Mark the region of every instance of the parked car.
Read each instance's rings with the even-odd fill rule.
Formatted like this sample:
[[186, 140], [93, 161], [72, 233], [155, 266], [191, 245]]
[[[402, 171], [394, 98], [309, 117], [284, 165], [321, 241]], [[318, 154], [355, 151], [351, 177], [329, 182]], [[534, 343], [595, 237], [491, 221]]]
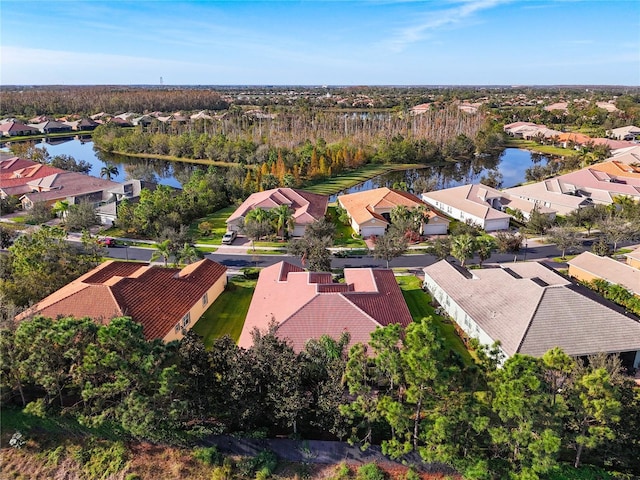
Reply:
[[102, 238], [98, 239], [98, 243], [104, 246], [109, 247], [113, 247], [116, 245], [116, 241], [112, 238], [104, 237], [106, 238]]
[[223, 235], [222, 239], [222, 243], [228, 245], [232, 243], [235, 239], [237, 237], [237, 233], [234, 231], [228, 231]]

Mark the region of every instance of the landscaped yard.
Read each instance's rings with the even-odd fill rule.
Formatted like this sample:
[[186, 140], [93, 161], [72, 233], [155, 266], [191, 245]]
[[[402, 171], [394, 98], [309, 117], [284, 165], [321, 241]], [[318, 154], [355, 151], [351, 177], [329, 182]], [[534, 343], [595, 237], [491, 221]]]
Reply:
[[335, 225], [336, 229], [334, 241], [334, 245], [339, 247], [360, 248], [367, 248], [365, 242], [360, 238], [353, 238], [354, 232], [353, 228], [349, 225], [345, 225], [338, 220], [336, 213], [336, 205], [330, 205], [327, 210], [327, 218]]
[[194, 326], [193, 331], [202, 337], [206, 347], [211, 347], [215, 339], [228, 334], [236, 343], [239, 339], [257, 280], [247, 280], [240, 276], [231, 277], [225, 290], [207, 310]]
[[473, 364], [473, 360], [471, 355], [460, 338], [457, 334], [453, 325], [442, 317], [436, 314], [434, 308], [429, 304], [431, 297], [421, 289], [421, 280], [413, 275], [404, 275], [396, 277], [401, 289], [414, 321], [422, 318], [431, 316], [435, 321], [437, 327], [447, 347], [458, 353], [467, 365]]
[[[203, 218], [198, 219], [189, 226], [189, 232], [195, 240], [194, 243], [200, 244], [221, 245], [221, 241], [222, 237], [227, 230], [226, 219], [234, 212], [237, 207], [235, 206], [230, 206], [219, 210]], [[212, 235], [206, 236], [201, 235], [198, 229], [198, 225], [205, 221], [210, 223], [213, 227]]]

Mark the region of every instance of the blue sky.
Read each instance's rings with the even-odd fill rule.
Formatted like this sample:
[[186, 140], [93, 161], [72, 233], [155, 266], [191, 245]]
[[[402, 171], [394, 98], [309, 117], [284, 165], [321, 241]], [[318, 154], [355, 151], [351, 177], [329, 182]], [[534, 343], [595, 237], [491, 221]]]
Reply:
[[372, 85], [498, 85], [599, 84], [640, 85], [640, 0], [473, 0], [259, 1], [197, 1], [1, 0], [0, 5], [0, 84], [159, 84], [161, 76], [165, 84]]

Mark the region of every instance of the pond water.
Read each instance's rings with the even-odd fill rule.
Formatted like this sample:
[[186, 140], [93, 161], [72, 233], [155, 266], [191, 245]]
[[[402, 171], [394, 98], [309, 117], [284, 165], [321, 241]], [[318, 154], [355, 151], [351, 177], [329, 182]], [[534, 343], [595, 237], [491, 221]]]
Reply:
[[[421, 190], [426, 186], [426, 190], [434, 190], [448, 188], [478, 182], [484, 177], [494, 174], [502, 175], [500, 188], [508, 188], [519, 184], [525, 181], [525, 173], [527, 169], [541, 162], [548, 163], [552, 158], [524, 150], [513, 148], [506, 148], [498, 159], [488, 157], [474, 159], [472, 163], [467, 165], [446, 163], [436, 166], [428, 166], [423, 168], [389, 172], [352, 187], [341, 192], [338, 194], [353, 193], [383, 187], [405, 186], [411, 191]], [[335, 201], [336, 195], [333, 195], [329, 201]]]
[[[476, 158], [469, 164], [457, 164], [445, 162], [441, 165], [399, 171], [389, 172], [350, 188], [339, 193], [353, 193], [381, 187], [406, 186], [411, 191], [415, 186], [417, 190], [428, 186], [428, 190], [441, 189], [476, 182], [492, 173], [501, 175], [502, 187], [511, 187], [523, 182], [525, 178], [525, 170], [540, 162], [548, 163], [550, 158], [524, 150], [513, 148], [506, 148], [499, 158]], [[70, 155], [77, 160], [85, 160], [92, 165], [90, 175], [99, 176], [101, 168], [108, 164], [114, 164], [120, 172], [113, 180], [122, 181], [132, 178], [137, 178], [179, 188], [185, 182], [194, 169], [204, 167], [191, 164], [170, 162], [158, 159], [141, 159], [104, 153], [93, 148], [93, 142], [71, 138], [64, 141], [56, 139], [54, 143], [41, 143], [37, 145], [47, 149], [51, 156], [62, 154]], [[335, 201], [335, 195], [329, 201]]]
[[78, 160], [83, 160], [91, 164], [90, 175], [98, 177], [102, 168], [106, 165], [115, 165], [118, 169], [118, 175], [111, 178], [119, 182], [134, 178], [179, 188], [186, 179], [182, 174], [184, 170], [191, 171], [194, 167], [188, 164], [176, 164], [158, 159], [141, 159], [105, 153], [93, 148], [93, 142], [84, 140], [72, 139], [61, 141], [55, 138], [54, 143], [38, 143], [37, 147], [44, 147], [52, 157], [63, 154], [71, 156]]

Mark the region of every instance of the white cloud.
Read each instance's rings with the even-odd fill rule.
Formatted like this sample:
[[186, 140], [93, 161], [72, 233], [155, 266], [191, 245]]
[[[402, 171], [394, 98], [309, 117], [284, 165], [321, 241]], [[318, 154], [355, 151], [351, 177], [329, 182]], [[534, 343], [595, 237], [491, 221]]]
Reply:
[[502, 4], [507, 3], [512, 0], [463, 0], [451, 3], [458, 5], [454, 7], [427, 13], [423, 16], [422, 20], [400, 30], [390, 42], [391, 49], [395, 51], [400, 51], [409, 45], [427, 38], [430, 32], [460, 23], [465, 20], [482, 11], [493, 8]]

